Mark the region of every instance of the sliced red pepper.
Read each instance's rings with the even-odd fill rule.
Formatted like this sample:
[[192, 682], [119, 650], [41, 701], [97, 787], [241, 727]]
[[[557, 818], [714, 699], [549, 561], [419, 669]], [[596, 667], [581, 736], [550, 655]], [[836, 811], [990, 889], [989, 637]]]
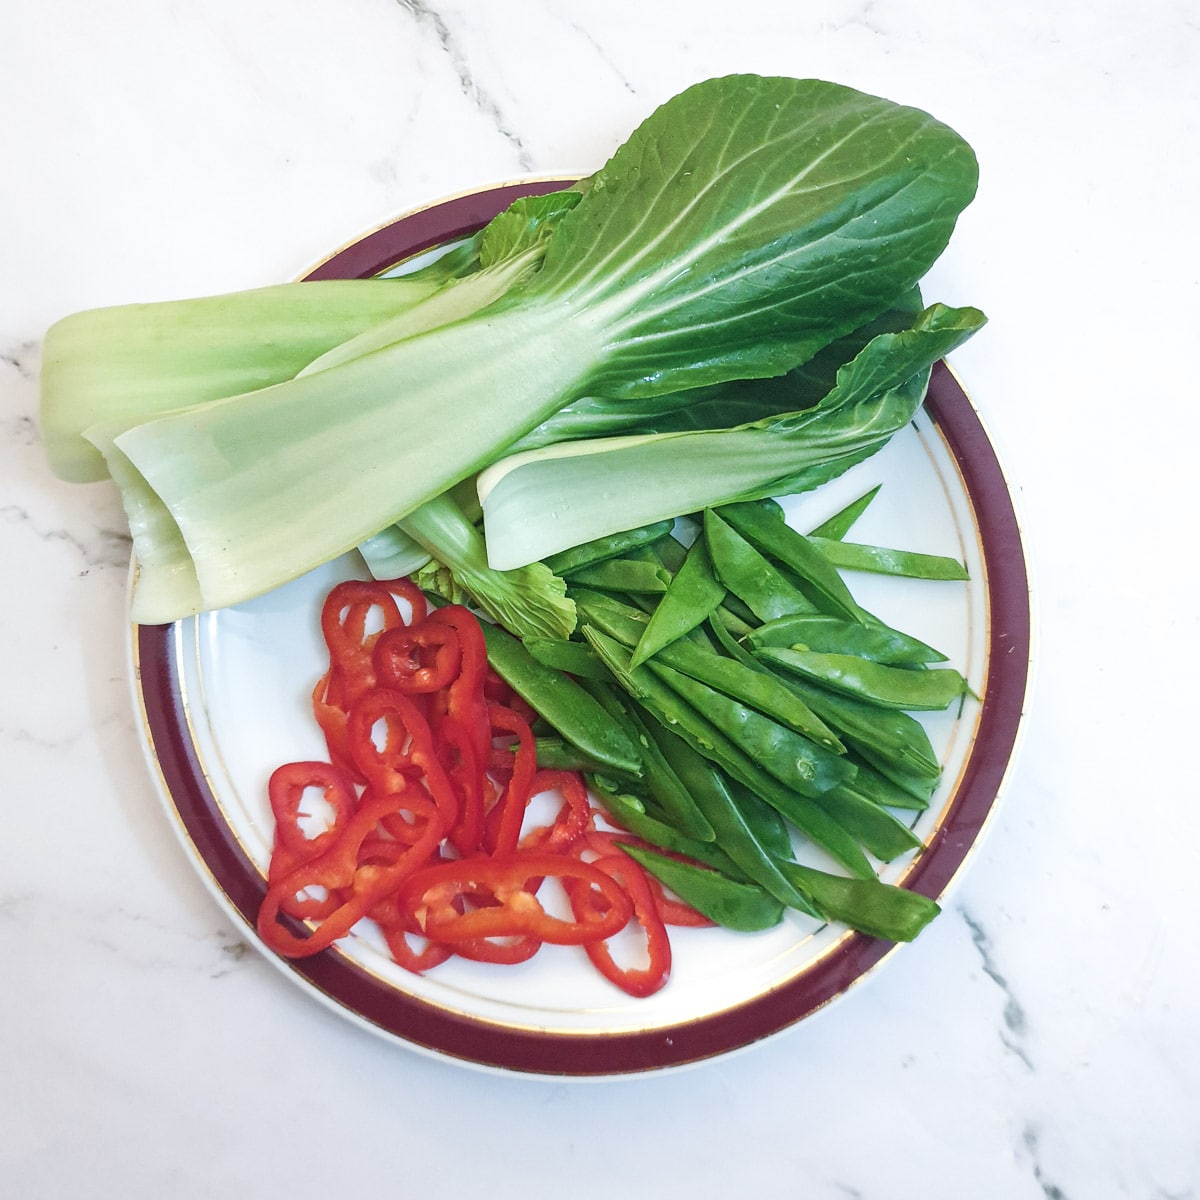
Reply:
[[[351, 708], [347, 728], [349, 749], [355, 763], [373, 789], [381, 793], [402, 791], [412, 779], [420, 777], [437, 805], [446, 830], [453, 828], [458, 816], [458, 801], [456, 793], [437, 754], [428, 722], [412, 699], [396, 689], [376, 687], [364, 694]], [[375, 742], [376, 728], [381, 724], [383, 728], [383, 745]]]
[[449, 605], [430, 611], [427, 624], [451, 628], [457, 636], [460, 653], [460, 669], [457, 677], [446, 690], [444, 713], [458, 722], [473, 737], [476, 757], [479, 762], [486, 763], [491, 746], [491, 729], [484, 686], [488, 668], [486, 641], [478, 619], [462, 605]]
[[[631, 864], [638, 866], [654, 897], [660, 919], [668, 926], [687, 927], [713, 927], [717, 923], [669, 892], [657, 877], [641, 868], [639, 864]], [[593, 829], [586, 833], [587, 847], [598, 856], [605, 857], [619, 852], [621, 844], [632, 844], [665, 853], [661, 848], [653, 847], [642, 839], [622, 831], [599, 830]]]
[[[584, 948], [590, 960], [604, 976], [627, 994], [640, 998], [649, 996], [663, 987], [669, 977], [672, 960], [670, 940], [646, 876], [640, 866], [618, 851], [591, 863], [593, 868], [610, 876], [620, 883], [632, 904], [632, 919], [639, 926], [644, 937], [647, 959], [645, 967], [620, 966], [615, 960], [607, 940], [589, 941]], [[574, 914], [581, 919], [595, 913], [598, 904], [605, 902], [598, 891], [581, 888], [572, 879], [567, 888]]]
[[376, 685], [402, 690], [409, 695], [430, 693], [451, 687], [462, 673], [462, 654], [458, 635], [452, 627], [423, 620], [419, 625], [386, 629], [378, 636], [372, 652], [372, 663]]
[[493, 704], [488, 709], [492, 731], [515, 734], [517, 738], [517, 747], [511, 758], [512, 770], [501, 796], [489, 814], [487, 826], [487, 845], [492, 854], [503, 855], [515, 851], [519, 842], [524, 815], [532, 794], [533, 779], [536, 772], [536, 743], [529, 724], [523, 715], [513, 709]]
[[[316, 857], [326, 850], [341, 834], [357, 805], [358, 797], [353, 782], [345, 772], [332, 764], [315, 761], [300, 761], [283, 764], [273, 772], [268, 782], [268, 796], [275, 822], [275, 834], [278, 842], [301, 862]], [[305, 798], [310, 789], [319, 789], [325, 802], [330, 806], [331, 814], [324, 828], [314, 833], [307, 831], [302, 822], [313, 814], [305, 812]]]
[[[406, 879], [426, 865], [446, 832], [435, 804], [413, 788], [407, 795], [382, 795], [361, 806], [331, 848], [318, 857], [302, 864], [269, 885], [255, 924], [260, 937], [269, 946], [287, 957], [305, 957], [319, 952], [350, 932], [354, 925]], [[422, 832], [392, 863], [359, 862], [361, 846], [376, 829], [382, 816], [402, 808], [409, 810], [417, 817]], [[292, 898], [314, 885], [338, 892], [342, 900], [307, 937], [294, 934], [278, 920]]]
[[[443, 863], [422, 869], [405, 882], [398, 897], [401, 906], [413, 912], [422, 931], [434, 939], [452, 944], [479, 939], [531, 937], [552, 944], [583, 944], [608, 937], [623, 927], [633, 911], [631, 902], [614, 877], [577, 858], [537, 852], [520, 852], [499, 857], [480, 857]], [[598, 899], [583, 905], [573, 920], [547, 912], [530, 884], [537, 886], [546, 878], [556, 878], [578, 891], [581, 897], [597, 891]], [[488, 897], [493, 903], [460, 911], [462, 898], [478, 894]]]
[[557, 789], [563, 796], [564, 802], [553, 822], [549, 825], [530, 832], [521, 842], [522, 847], [551, 852], [564, 852], [572, 848], [580, 839], [593, 830], [594, 814], [583, 779], [576, 771], [542, 769], [537, 771], [531, 786], [531, 795], [536, 796]]
[[449, 840], [460, 856], [467, 856], [479, 850], [484, 828], [484, 805], [487, 782], [483, 763], [478, 760], [476, 741], [457, 718], [447, 715], [437, 725], [438, 753], [443, 767], [457, 795], [458, 807], [458, 819], [449, 834]]

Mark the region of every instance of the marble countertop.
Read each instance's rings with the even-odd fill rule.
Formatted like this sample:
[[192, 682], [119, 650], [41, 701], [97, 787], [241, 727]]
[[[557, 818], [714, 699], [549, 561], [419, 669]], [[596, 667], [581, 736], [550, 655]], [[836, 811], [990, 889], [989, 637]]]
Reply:
[[[1158, 1198], [1200, 1197], [1200, 956], [1196, 955], [1198, 791], [1189, 759], [1200, 670], [1194, 504], [1187, 499], [1200, 429], [1192, 352], [1200, 319], [1200, 238], [1193, 210], [1200, 183], [1200, 15], [1188, 0], [961, 5], [945, 0], [745, 0], [744, 4], [558, 0], [343, 0], [339, 4], [50, 0], [6, 7], [0, 44], [0, 108], [5, 112], [0, 197], [0, 511], [4, 681], [0, 703], [0, 1191], [13, 1196], [326, 1196], [353, 1187], [496, 1197], [678, 1193], [696, 1196]], [[220, 292], [292, 278], [337, 245], [420, 202], [528, 172], [591, 171], [656, 104], [698, 79], [735, 70], [824, 77], [930, 109], [970, 139], [982, 163], [982, 187], [937, 271], [940, 296], [986, 310], [990, 325], [953, 358], [1005, 464], [1027, 535], [1037, 610], [1036, 684], [1022, 750], [989, 833], [937, 922], [872, 978], [820, 1015], [758, 1046], [685, 1072], [598, 1083], [528, 1080], [479, 1073], [380, 1041], [314, 1003], [251, 949], [211, 899], [175, 840], [146, 772], [129, 695], [125, 642], [129, 537], [115, 489], [55, 480], [38, 445], [40, 339], [54, 319], [89, 306]]]

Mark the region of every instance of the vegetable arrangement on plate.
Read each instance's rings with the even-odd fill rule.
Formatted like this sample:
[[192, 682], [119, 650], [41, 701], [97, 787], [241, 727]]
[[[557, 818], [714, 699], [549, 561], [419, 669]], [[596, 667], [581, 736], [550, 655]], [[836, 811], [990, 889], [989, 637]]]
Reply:
[[[440, 604], [418, 627], [439, 632], [467, 605], [480, 614], [491, 668], [541, 722], [536, 768], [587, 781], [609, 832], [576, 806], [575, 856], [609, 864], [564, 887], [593, 958], [616, 927], [645, 917], [647, 902], [597, 879], [655, 878], [707, 919], [745, 930], [777, 923], [789, 907], [890, 939], [911, 938], [937, 910], [932, 901], [878, 881], [875, 867], [920, 847], [898, 815], [928, 805], [941, 769], [914, 711], [948, 708], [971, 692], [938, 652], [861, 610], [839, 573], [848, 568], [955, 578], [957, 564], [844, 540], [864, 501], [803, 537], [770, 499], [817, 488], [876, 452], [919, 411], [932, 367], [984, 324], [978, 310], [925, 303], [919, 286], [976, 190], [977, 166], [969, 145], [929, 114], [824, 81], [732, 76], [692, 86], [653, 113], [597, 173], [564, 190], [519, 200], [478, 233], [432, 260], [374, 280], [308, 282], [190, 301], [95, 310], [65, 318], [46, 335], [41, 425], [49, 462], [62, 477], [86, 482], [110, 474], [121, 490], [137, 557], [133, 619], [158, 624], [258, 596], [357, 546], [376, 579], [410, 578]], [[389, 768], [400, 807], [368, 817], [389, 793], [373, 780], [325, 780], [336, 815], [328, 828], [302, 835], [296, 789], [271, 797], [293, 872], [333, 851], [338, 821], [352, 823], [371, 856], [347, 858], [320, 904], [290, 876], [290, 901], [272, 883], [272, 911], [313, 918], [331, 898], [382, 876], [338, 920], [410, 899], [407, 930], [440, 945], [483, 938], [501, 910], [524, 913], [537, 873], [507, 877], [485, 900], [481, 860], [547, 837], [510, 816], [502, 842], [484, 836], [512, 772], [502, 768], [470, 838], [433, 812], [439, 784]], [[442, 870], [441, 900], [405, 880]], [[449, 728], [451, 767], [464, 765], [464, 730]], [[439, 648], [412, 644], [411, 663], [425, 671]], [[837, 871], [800, 861], [797, 845], [815, 848]], [[492, 761], [477, 720], [473, 762]]]

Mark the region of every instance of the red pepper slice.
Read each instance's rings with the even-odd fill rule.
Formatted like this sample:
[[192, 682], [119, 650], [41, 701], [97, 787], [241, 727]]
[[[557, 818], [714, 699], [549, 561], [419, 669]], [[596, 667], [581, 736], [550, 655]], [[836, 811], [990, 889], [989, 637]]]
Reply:
[[491, 728], [495, 731], [511, 733], [517, 735], [517, 747], [511, 758], [511, 772], [501, 796], [489, 814], [487, 833], [487, 846], [494, 855], [509, 854], [517, 849], [526, 809], [532, 794], [533, 779], [536, 772], [536, 744], [529, 724], [521, 714], [510, 708], [492, 704], [488, 709]]
[[[301, 761], [283, 764], [273, 772], [268, 782], [268, 796], [275, 822], [276, 840], [299, 861], [311, 859], [323, 853], [337, 838], [345, 827], [357, 805], [357, 794], [353, 782], [346, 773], [332, 764], [315, 761]], [[324, 800], [332, 810], [325, 828], [310, 834], [301, 822], [314, 815], [305, 811], [305, 799], [310, 789], [319, 789]]]
[[386, 629], [379, 636], [371, 653], [376, 685], [397, 689], [411, 695], [431, 693], [451, 687], [461, 674], [462, 656], [458, 635], [453, 628], [426, 620], [418, 625]]
[[[624, 926], [632, 913], [632, 904], [614, 877], [574, 857], [536, 852], [521, 852], [498, 857], [480, 857], [443, 863], [420, 870], [404, 883], [399, 894], [399, 904], [415, 914], [418, 925], [427, 936], [454, 945], [479, 939], [532, 937], [553, 944], [583, 944], [610, 936]], [[581, 902], [580, 913], [571, 919], [548, 913], [534, 890], [546, 878], [557, 878], [586, 898], [595, 890], [598, 899]], [[493, 902], [481, 907], [464, 907], [462, 899], [481, 894]]]
[[[618, 851], [591, 864], [593, 868], [617, 880], [632, 903], [632, 918], [642, 931], [648, 961], [645, 967], [622, 966], [617, 964], [607, 940], [589, 941], [584, 948], [590, 960], [604, 976], [627, 994], [640, 998], [651, 995], [663, 987], [669, 977], [672, 960], [670, 940], [646, 876], [639, 865]], [[584, 919], [596, 912], [596, 906], [604, 900], [597, 891], [580, 888], [572, 879], [566, 886], [576, 918]]]
[[[437, 807], [415, 788], [405, 795], [380, 795], [360, 807], [332, 847], [319, 857], [302, 864], [270, 884], [256, 920], [257, 933], [267, 945], [286, 957], [304, 957], [317, 953], [350, 932], [354, 925], [402, 882], [426, 865], [445, 833]], [[415, 815], [421, 832], [409, 846], [390, 863], [358, 862], [361, 848], [384, 815], [406, 809]], [[277, 918], [287, 911], [287, 902], [305, 889], [315, 886], [338, 892], [344, 899], [308, 936], [299, 936], [286, 929]]]
[[438, 753], [446, 773], [457, 795], [459, 818], [449, 834], [449, 840], [460, 856], [466, 856], [479, 851], [484, 827], [484, 802], [487, 782], [483, 766], [478, 759], [475, 739], [457, 718], [445, 715], [437, 725]]
[[575, 771], [541, 769], [537, 771], [530, 789], [531, 795], [535, 796], [557, 789], [564, 796], [564, 802], [551, 825], [531, 831], [521, 842], [521, 847], [551, 852], [565, 852], [571, 849], [580, 839], [594, 830], [594, 814], [583, 778]]
[[469, 731], [474, 739], [477, 761], [486, 764], [491, 746], [491, 730], [484, 688], [488, 667], [486, 640], [478, 619], [462, 605], [448, 605], [429, 612], [428, 625], [449, 627], [456, 634], [460, 651], [460, 669], [457, 677], [448, 687], [443, 711]]
[[[400, 691], [387, 688], [373, 688], [362, 696], [350, 711], [347, 728], [347, 739], [353, 760], [372, 788], [381, 793], [402, 791], [414, 777], [422, 779], [437, 805], [446, 831], [453, 827], [458, 817], [458, 800], [454, 789], [436, 752], [430, 727], [413, 700]], [[383, 746], [376, 745], [375, 734], [380, 723], [383, 728]]]
[[[657, 877], [633, 863], [641, 872], [654, 897], [659, 916], [665, 925], [681, 927], [715, 927], [715, 922], [668, 891]], [[619, 847], [623, 844], [639, 845], [666, 854], [661, 848], [651, 846], [642, 839], [625, 832], [591, 829], [585, 835], [589, 850], [602, 858], [620, 852]]]

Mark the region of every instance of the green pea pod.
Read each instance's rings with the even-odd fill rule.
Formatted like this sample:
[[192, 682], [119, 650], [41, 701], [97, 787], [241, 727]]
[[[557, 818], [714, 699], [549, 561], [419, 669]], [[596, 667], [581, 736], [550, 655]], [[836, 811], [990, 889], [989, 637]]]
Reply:
[[851, 654], [888, 665], [917, 666], [948, 661], [944, 654], [914, 638], [873, 619], [862, 621], [849, 621], [825, 614], [791, 614], [760, 625], [746, 636], [752, 647], [768, 646], [806, 649], [813, 651]]
[[970, 691], [961, 674], [952, 668], [908, 669], [883, 665], [852, 655], [824, 653], [776, 647], [763, 647], [757, 652], [762, 658], [802, 677], [812, 680], [840, 693], [885, 707], [903, 710], [944, 710]]
[[681, 736], [701, 755], [708, 758], [775, 808], [813, 842], [826, 850], [852, 874], [868, 877], [874, 874], [870, 863], [853, 837], [813, 801], [783, 786], [746, 754], [715, 725], [676, 694], [645, 665], [630, 672], [628, 667], [630, 650], [595, 626], [584, 623], [581, 632], [609, 667], [623, 689], [652, 713], [657, 720]]
[[644, 804], [636, 798], [621, 790], [611, 791], [595, 785], [595, 776], [588, 776], [597, 800], [613, 823], [646, 841], [665, 850], [684, 855], [712, 867], [728, 877], [746, 881], [746, 875], [722, 849], [710, 841], [700, 841], [687, 836], [670, 823], [647, 811]]
[[525, 637], [523, 642], [530, 655], [542, 665], [564, 672], [576, 677], [597, 680], [607, 680], [612, 678], [593, 652], [585, 643], [572, 640], [553, 638]]
[[634, 649], [632, 665], [636, 667], [689, 631], [698, 627], [716, 608], [725, 597], [725, 590], [714, 574], [706, 543], [703, 538], [696, 538], [666, 592], [652, 614]]
[[822, 611], [853, 621], [861, 619], [861, 613], [848, 588], [827, 556], [812, 545], [805, 536], [789, 526], [779, 508], [769, 509], [752, 501], [721, 506], [715, 511], [747, 541], [770, 561], [782, 564], [794, 572], [810, 589], [807, 594]]
[[[563, 770], [584, 772], [615, 771], [611, 764], [602, 764], [584, 754], [575, 746], [564, 738], [556, 736], [540, 736], [535, 739], [536, 759], [539, 767], [554, 770]], [[631, 775], [621, 777], [627, 780], [637, 777]]]
[[631, 711], [629, 716], [638, 732], [644, 767], [644, 776], [647, 789], [671, 824], [691, 838], [706, 842], [717, 841], [717, 836], [709, 818], [686, 783], [680, 779], [673, 766], [663, 754], [651, 723], [647, 722], [642, 713]]
[[540, 664], [516, 637], [487, 622], [483, 622], [489, 662], [504, 681], [534, 708], [545, 721], [589, 758], [625, 773], [641, 774], [641, 757], [636, 746], [596, 700], [577, 682], [564, 673]]
[[836, 540], [843, 539], [878, 493], [882, 485], [877, 485], [809, 532], [809, 538], [822, 538]]
[[900, 856], [922, 846], [920, 839], [905, 825], [894, 816], [861, 793], [851, 783], [837, 787], [817, 798], [817, 802], [855, 836], [870, 853], [884, 862], [889, 862]]
[[791, 861], [779, 863], [780, 870], [803, 892], [826, 919], [839, 921], [868, 936], [899, 942], [912, 941], [941, 911], [936, 902], [918, 893], [874, 879], [849, 879]]
[[[724, 656], [708, 643], [696, 638], [689, 640], [682, 636], [661, 648], [650, 666], [664, 665], [722, 693], [725, 699], [721, 702], [727, 710], [737, 712], [744, 706], [786, 726], [835, 754], [840, 754], [844, 748], [835, 734], [797, 694], [769, 672], [753, 669], [734, 657]], [[611, 598], [577, 593], [575, 597], [577, 608], [586, 618], [636, 652], [649, 625], [641, 614]], [[804, 747], [800, 753], [807, 759], [814, 752]], [[641, 665], [631, 659], [631, 670]], [[743, 720], [752, 721], [753, 715], [748, 712]], [[738, 701], [739, 705], [730, 707], [729, 700]]]
[[920, 811], [927, 809], [940, 776], [920, 778], [914, 775], [902, 776], [900, 782], [891, 779], [873, 763], [852, 750], [849, 755], [857, 768], [853, 783], [855, 790], [884, 808]]
[[673, 525], [672, 520], [663, 520], [631, 530], [604, 536], [549, 556], [544, 562], [554, 574], [564, 578], [578, 570], [620, 555], [633, 548], [649, 544], [669, 535]]
[[655, 540], [646, 543], [640, 548], [640, 552], [651, 558], [664, 568], [673, 576], [680, 569], [687, 554], [687, 547], [673, 535], [660, 537]]
[[969, 573], [961, 562], [947, 556], [934, 555], [839, 540], [810, 537], [811, 544], [835, 567], [901, 577], [943, 581], [964, 581], [969, 579]]
[[[775, 828], [761, 818], [758, 831], [746, 817], [745, 810], [729, 781], [711, 761], [699, 754], [679, 735], [660, 725], [651, 726], [651, 731], [664, 757], [689, 792], [715, 832], [715, 842], [751, 880], [765, 888], [786, 905], [810, 911], [806, 901], [779, 872], [772, 858], [781, 848]], [[784, 831], [784, 843], [790, 851], [790, 843]]]
[[754, 761], [786, 787], [800, 795], [813, 798], [853, 776], [853, 768], [844, 758], [782, 724], [658, 660], [653, 660], [646, 666], [697, 711], [702, 712]]
[[759, 621], [767, 621], [789, 613], [817, 611], [814, 604], [801, 592], [786, 581], [767, 559], [713, 510], [706, 510], [704, 517], [704, 534], [716, 576], [728, 591], [741, 600]]
[[793, 855], [792, 838], [788, 824], [781, 814], [747, 788], [739, 784], [736, 780], [728, 779], [727, 783], [737, 809], [759, 843], [773, 856], [786, 858]]
[[587, 567], [572, 573], [568, 580], [572, 586], [579, 585], [594, 587], [616, 592], [652, 595], [661, 595], [667, 593], [671, 580], [670, 573], [655, 562], [640, 561], [627, 557], [616, 557]]
[[912, 715], [902, 710], [888, 708], [836, 692], [793, 674], [786, 676], [788, 683], [807, 704], [838, 732], [847, 745], [874, 763], [890, 763], [905, 774], [936, 781], [942, 768], [924, 726]]
[[780, 901], [761, 887], [727, 878], [705, 867], [692, 865], [641, 847], [623, 845], [622, 849], [688, 904], [719, 925], [740, 932], [754, 932], [768, 929], [780, 924], [784, 908]]

